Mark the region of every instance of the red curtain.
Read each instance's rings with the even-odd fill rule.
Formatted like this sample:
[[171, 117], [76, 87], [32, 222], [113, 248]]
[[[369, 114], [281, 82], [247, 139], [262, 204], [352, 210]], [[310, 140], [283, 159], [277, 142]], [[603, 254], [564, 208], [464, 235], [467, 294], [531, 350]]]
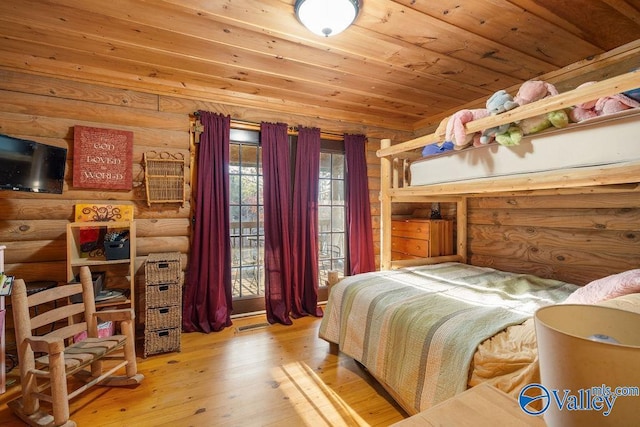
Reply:
[[183, 331], [188, 332], [200, 331], [204, 332], [219, 331], [232, 324], [230, 317], [232, 308], [231, 269], [231, 256], [229, 222], [229, 182], [228, 173], [229, 155], [230, 117], [207, 112], [200, 111], [199, 116], [204, 129], [199, 142], [196, 194], [194, 198], [194, 225], [190, 258], [184, 291], [183, 312]]
[[292, 242], [293, 258], [293, 299], [292, 314], [294, 318], [306, 315], [322, 316], [322, 310], [317, 306], [318, 294], [318, 193], [319, 168], [320, 154], [320, 129], [299, 127], [296, 154], [293, 205], [293, 238]]
[[261, 135], [263, 174], [264, 224], [265, 253], [264, 257], [265, 267], [265, 306], [269, 323], [280, 323], [288, 325], [292, 324], [289, 314], [291, 306], [292, 272], [291, 231], [291, 180], [290, 155], [286, 124], [261, 123]]
[[368, 272], [375, 270], [375, 259], [374, 255], [369, 195], [365, 146], [366, 139], [364, 135], [354, 135], [344, 134], [345, 156], [347, 170], [346, 176], [347, 182], [346, 207], [349, 248], [349, 274], [353, 275]]

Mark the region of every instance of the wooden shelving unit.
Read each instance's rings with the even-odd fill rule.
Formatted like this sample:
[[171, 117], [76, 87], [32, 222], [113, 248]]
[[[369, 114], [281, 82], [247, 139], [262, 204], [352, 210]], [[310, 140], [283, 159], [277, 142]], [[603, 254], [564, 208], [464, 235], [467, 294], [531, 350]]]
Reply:
[[[75, 222], [67, 224], [67, 278], [69, 282], [76, 280], [81, 266], [88, 266], [94, 274], [103, 270], [107, 270], [107, 286], [111, 288], [126, 289], [121, 285], [127, 285], [129, 296], [109, 299], [95, 303], [97, 308], [113, 306], [127, 306], [135, 309], [134, 298], [134, 289], [136, 246], [136, 229], [134, 221], [110, 221], [106, 222]], [[107, 259], [102, 245], [104, 236], [108, 232], [117, 231], [128, 231], [128, 252], [124, 253], [122, 259]], [[82, 252], [81, 241], [82, 230], [93, 230], [97, 230], [99, 238], [98, 246], [89, 252]], [[108, 286], [108, 282], [117, 282], [121, 286]]]

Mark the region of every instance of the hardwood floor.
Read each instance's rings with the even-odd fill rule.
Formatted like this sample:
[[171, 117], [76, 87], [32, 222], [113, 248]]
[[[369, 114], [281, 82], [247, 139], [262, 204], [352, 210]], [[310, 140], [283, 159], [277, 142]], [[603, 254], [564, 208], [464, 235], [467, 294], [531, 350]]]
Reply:
[[[267, 325], [264, 315], [234, 319], [234, 325], [219, 333], [204, 334], [190, 333], [182, 335], [182, 351], [139, 358], [139, 370], [146, 376], [142, 384], [134, 388], [116, 388], [94, 387], [71, 402], [71, 418], [81, 426], [363, 426], [386, 426], [401, 420], [406, 416], [378, 384], [351, 359], [344, 355], [330, 355], [328, 343], [318, 338], [320, 319], [309, 317], [295, 320], [293, 326]], [[12, 386], [0, 399], [0, 426], [23, 426], [6, 406], [6, 402], [19, 395], [20, 386]], [[17, 368], [10, 373], [9, 378], [16, 378]]]

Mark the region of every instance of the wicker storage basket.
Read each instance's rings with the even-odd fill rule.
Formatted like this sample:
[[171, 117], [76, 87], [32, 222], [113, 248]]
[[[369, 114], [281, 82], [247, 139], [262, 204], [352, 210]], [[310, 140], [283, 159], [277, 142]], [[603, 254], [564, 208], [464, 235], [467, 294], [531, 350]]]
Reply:
[[180, 283], [170, 284], [148, 285], [146, 288], [145, 299], [147, 308], [161, 307], [175, 305], [181, 305], [181, 296], [182, 288]]
[[153, 354], [175, 351], [180, 351], [180, 328], [172, 328], [168, 329], [163, 329], [151, 331], [146, 331], [145, 336], [144, 357]]
[[147, 309], [145, 323], [147, 330], [156, 330], [160, 329], [173, 328], [182, 323], [181, 315], [182, 311], [182, 307], [178, 305], [172, 305], [174, 306], [158, 307]]
[[181, 256], [179, 252], [173, 252], [169, 253], [152, 253], [148, 255], [145, 265], [145, 279], [147, 284], [157, 284], [180, 283], [182, 269], [181, 268]]
[[167, 253], [153, 253], [148, 255], [145, 265], [145, 328], [144, 357], [154, 354], [180, 350], [182, 318], [182, 286], [184, 279], [184, 274], [181, 267], [181, 254], [177, 251]]

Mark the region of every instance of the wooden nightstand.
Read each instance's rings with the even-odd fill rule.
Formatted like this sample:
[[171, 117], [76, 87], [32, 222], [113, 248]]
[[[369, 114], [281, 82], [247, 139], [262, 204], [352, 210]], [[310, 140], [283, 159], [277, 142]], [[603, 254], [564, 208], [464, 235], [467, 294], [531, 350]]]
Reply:
[[512, 427], [521, 426], [535, 426], [542, 427], [546, 425], [541, 416], [532, 416], [523, 412], [515, 399], [494, 387], [486, 384], [481, 384], [413, 416], [393, 425], [397, 427], [451, 426], [456, 427], [489, 427], [508, 426]]
[[444, 219], [437, 220], [412, 218], [413, 219], [392, 219], [391, 241], [392, 259], [397, 260], [440, 256], [453, 254], [453, 221]]

